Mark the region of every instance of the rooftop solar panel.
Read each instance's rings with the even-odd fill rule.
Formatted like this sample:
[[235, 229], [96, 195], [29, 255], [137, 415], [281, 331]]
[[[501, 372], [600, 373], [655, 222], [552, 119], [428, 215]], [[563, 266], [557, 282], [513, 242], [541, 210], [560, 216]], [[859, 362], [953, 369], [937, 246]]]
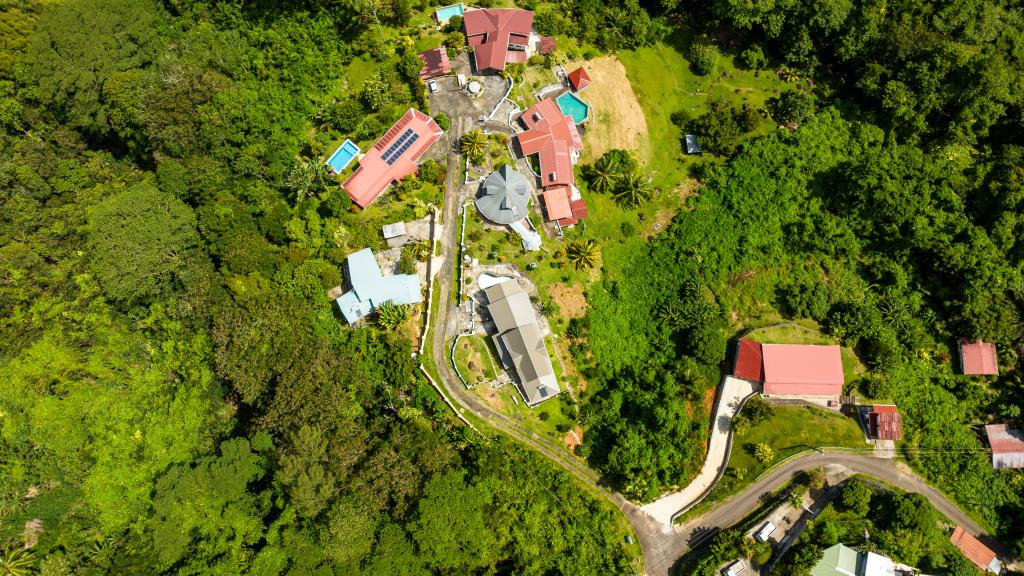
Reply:
[[414, 135], [414, 131], [410, 128], [411, 129], [406, 129], [404, 133], [393, 143], [389, 147], [382, 156], [382, 160], [383, 159], [387, 161], [390, 156], [412, 135]]
[[399, 149], [391, 154], [390, 157], [385, 157], [385, 161], [386, 161], [388, 165], [392, 165], [413, 143], [415, 143], [419, 136], [419, 134], [414, 134], [406, 141], [405, 141]]

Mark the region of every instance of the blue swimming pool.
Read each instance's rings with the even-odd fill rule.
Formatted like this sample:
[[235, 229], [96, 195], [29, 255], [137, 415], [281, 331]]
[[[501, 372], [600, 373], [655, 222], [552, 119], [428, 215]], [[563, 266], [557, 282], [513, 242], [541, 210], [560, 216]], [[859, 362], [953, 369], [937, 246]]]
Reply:
[[587, 120], [589, 113], [589, 105], [571, 92], [566, 92], [557, 98], [556, 101], [563, 114], [572, 117], [575, 124], [580, 124]]
[[451, 18], [455, 16], [463, 16], [464, 12], [464, 8], [463, 4], [456, 4], [438, 8], [435, 12], [435, 16], [438, 22], [442, 24], [446, 22]]
[[360, 150], [358, 146], [350, 140], [346, 140], [330, 157], [326, 163], [334, 173], [341, 173], [355, 157], [359, 154]]

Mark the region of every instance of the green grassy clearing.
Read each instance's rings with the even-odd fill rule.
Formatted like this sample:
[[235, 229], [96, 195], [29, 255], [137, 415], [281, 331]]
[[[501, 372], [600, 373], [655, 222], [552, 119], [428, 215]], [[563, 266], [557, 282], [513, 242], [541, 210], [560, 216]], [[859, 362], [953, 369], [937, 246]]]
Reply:
[[516, 420], [525, 427], [543, 436], [559, 446], [565, 435], [575, 424], [575, 408], [568, 397], [564, 394], [546, 401], [534, 408], [528, 407], [523, 400], [517, 387], [511, 383], [495, 389], [488, 385], [476, 387], [473, 392], [494, 409]]
[[455, 361], [462, 376], [472, 385], [478, 385], [492, 381], [497, 377], [497, 363], [494, 359], [483, 337], [474, 335], [460, 337], [455, 349]]

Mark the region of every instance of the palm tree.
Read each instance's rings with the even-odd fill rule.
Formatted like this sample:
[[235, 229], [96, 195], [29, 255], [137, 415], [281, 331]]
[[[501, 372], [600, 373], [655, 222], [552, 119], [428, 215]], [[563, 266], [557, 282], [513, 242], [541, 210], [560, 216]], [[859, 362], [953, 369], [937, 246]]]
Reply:
[[647, 177], [639, 172], [633, 172], [624, 176], [614, 191], [614, 197], [617, 202], [626, 207], [635, 207], [651, 198], [653, 191]]
[[377, 323], [382, 327], [389, 330], [394, 330], [406, 322], [410, 316], [409, 307], [404, 305], [398, 305], [388, 302], [377, 308]]
[[479, 129], [464, 133], [461, 139], [461, 152], [465, 155], [471, 158], [478, 158], [483, 156], [487, 142], [487, 137]]
[[0, 553], [0, 575], [5, 576], [28, 576], [32, 571], [35, 561], [35, 556], [33, 551], [15, 547]]
[[619, 168], [614, 161], [614, 159], [608, 155], [604, 155], [594, 164], [591, 170], [591, 186], [595, 192], [601, 193], [605, 193], [613, 190], [619, 178]]
[[578, 269], [588, 269], [594, 267], [598, 262], [600, 252], [595, 241], [591, 239], [585, 240], [576, 240], [569, 243], [566, 252], [566, 256], [569, 262], [573, 264]]

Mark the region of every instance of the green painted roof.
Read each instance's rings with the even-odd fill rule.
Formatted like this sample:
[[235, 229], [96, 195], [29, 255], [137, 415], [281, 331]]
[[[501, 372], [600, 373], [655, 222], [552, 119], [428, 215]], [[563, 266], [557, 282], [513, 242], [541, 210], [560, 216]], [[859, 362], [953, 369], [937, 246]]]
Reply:
[[863, 570], [858, 570], [858, 566], [861, 562], [860, 555], [857, 551], [847, 547], [842, 544], [838, 544], [825, 550], [823, 557], [814, 568], [810, 572], [811, 576], [858, 576]]

